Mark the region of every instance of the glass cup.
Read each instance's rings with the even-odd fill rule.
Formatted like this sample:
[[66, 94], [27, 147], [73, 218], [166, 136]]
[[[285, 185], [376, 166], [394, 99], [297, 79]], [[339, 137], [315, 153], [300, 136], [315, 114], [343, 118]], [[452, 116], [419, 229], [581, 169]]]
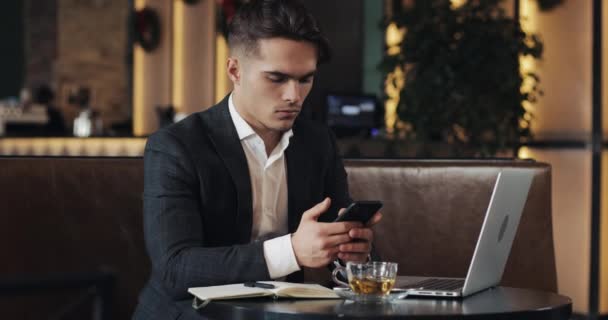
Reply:
[[[353, 300], [359, 302], [381, 302], [386, 300], [394, 286], [397, 276], [398, 264], [393, 262], [385, 262], [373, 261], [375, 262], [359, 263], [347, 262], [346, 267], [338, 267], [333, 270], [332, 275], [333, 282], [349, 287], [353, 294]], [[342, 271], [346, 271], [348, 283], [344, 282], [337, 278], [337, 274]]]

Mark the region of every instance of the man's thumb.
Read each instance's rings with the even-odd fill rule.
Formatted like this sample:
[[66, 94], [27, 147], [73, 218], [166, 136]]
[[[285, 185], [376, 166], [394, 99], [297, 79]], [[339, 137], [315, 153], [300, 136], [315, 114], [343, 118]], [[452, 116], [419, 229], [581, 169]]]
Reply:
[[304, 218], [317, 221], [316, 220], [320, 217], [319, 216], [329, 209], [331, 203], [331, 199], [328, 197], [321, 202], [317, 204], [313, 207], [305, 212], [304, 214]]

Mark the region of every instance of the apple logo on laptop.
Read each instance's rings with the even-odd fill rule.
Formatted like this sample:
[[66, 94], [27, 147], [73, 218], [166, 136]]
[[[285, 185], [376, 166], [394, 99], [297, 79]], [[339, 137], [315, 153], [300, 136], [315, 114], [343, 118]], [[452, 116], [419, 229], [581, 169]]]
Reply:
[[504, 234], [506, 230], [508, 223], [509, 219], [509, 215], [507, 214], [504, 218], [501, 226], [500, 229], [498, 237], [498, 242], [501, 242], [504, 236]]

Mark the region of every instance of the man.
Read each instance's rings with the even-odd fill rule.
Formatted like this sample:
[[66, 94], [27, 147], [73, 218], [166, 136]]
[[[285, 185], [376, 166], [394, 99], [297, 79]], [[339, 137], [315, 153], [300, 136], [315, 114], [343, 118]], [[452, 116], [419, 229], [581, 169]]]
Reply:
[[302, 281], [301, 267], [320, 268], [338, 258], [344, 261], [365, 261], [370, 253], [373, 234], [369, 227], [381, 220], [378, 212], [367, 226], [352, 222], [333, 223], [337, 210], [350, 204], [346, 175], [332, 135], [327, 128], [298, 117], [305, 99], [311, 89], [317, 66], [328, 58], [328, 46], [313, 19], [301, 4], [290, 0], [260, 0], [244, 5], [231, 22], [228, 39], [231, 52], [227, 65], [227, 72], [234, 86], [233, 92], [217, 105], [206, 111], [195, 114], [150, 136], [145, 152], [144, 227], [147, 249], [152, 261], [152, 274], [140, 297], [140, 302], [134, 317], [138, 319], [176, 319], [189, 306], [188, 288], [259, 280], [286, 279], [290, 281]]

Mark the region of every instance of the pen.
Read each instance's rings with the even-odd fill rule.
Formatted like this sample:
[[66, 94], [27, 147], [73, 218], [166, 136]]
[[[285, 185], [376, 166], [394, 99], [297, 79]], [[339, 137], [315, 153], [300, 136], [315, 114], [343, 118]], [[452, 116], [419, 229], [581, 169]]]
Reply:
[[244, 286], [249, 287], [255, 287], [267, 289], [274, 289], [275, 287], [274, 285], [270, 284], [253, 281], [254, 282], [246, 282], [245, 281]]

